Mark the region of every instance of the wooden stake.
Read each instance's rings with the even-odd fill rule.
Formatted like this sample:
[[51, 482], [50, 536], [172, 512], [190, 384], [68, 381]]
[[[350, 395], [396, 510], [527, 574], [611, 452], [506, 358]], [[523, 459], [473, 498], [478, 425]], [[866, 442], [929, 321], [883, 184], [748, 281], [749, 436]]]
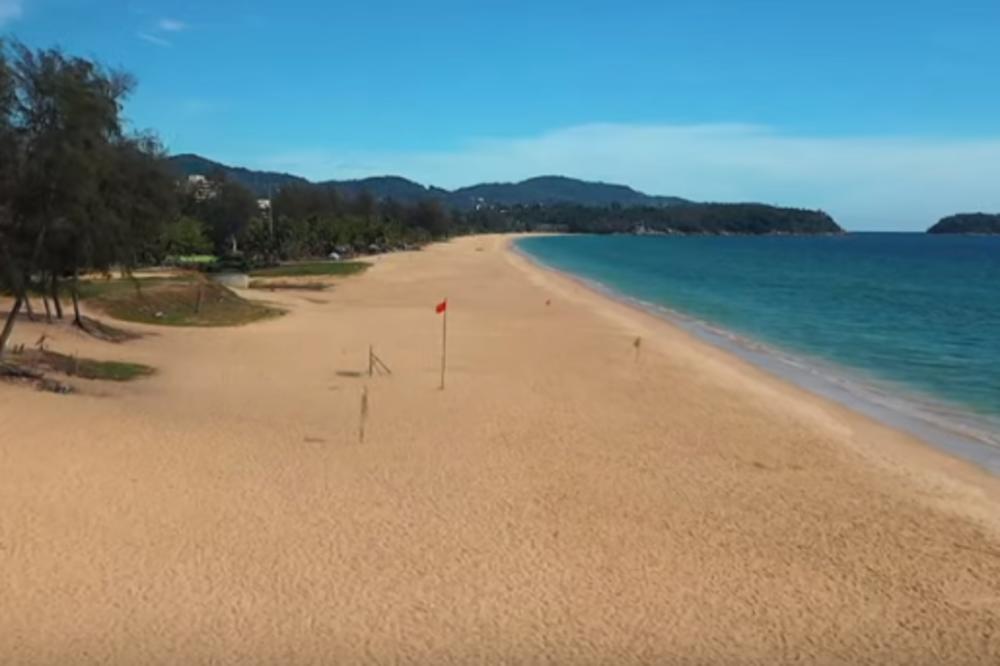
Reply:
[[373, 348], [370, 344], [369, 351], [369, 359], [368, 374], [371, 378], [376, 373], [389, 375], [393, 374], [391, 370], [382, 359], [376, 355]]
[[362, 391], [360, 412], [359, 443], [364, 443], [366, 423], [368, 412], [368, 390], [366, 385]]
[[443, 315], [442, 347], [441, 363], [441, 367], [440, 390], [444, 391], [445, 387], [446, 357], [447, 353], [447, 307], [446, 305]]

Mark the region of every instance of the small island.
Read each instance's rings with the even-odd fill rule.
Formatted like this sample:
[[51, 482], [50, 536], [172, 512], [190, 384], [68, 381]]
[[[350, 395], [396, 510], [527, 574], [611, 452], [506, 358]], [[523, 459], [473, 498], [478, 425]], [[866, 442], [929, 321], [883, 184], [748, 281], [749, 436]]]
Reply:
[[935, 234], [1000, 234], [1000, 214], [974, 213], [964, 213], [944, 217], [929, 229], [926, 233]]

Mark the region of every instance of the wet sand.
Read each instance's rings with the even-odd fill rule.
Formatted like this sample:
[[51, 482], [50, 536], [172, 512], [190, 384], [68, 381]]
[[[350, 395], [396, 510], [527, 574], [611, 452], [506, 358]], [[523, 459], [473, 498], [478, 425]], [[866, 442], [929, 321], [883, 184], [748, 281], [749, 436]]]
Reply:
[[[251, 293], [290, 309], [283, 318], [234, 329], [132, 328], [157, 334], [122, 346], [93, 341], [65, 328], [53, 333], [57, 351], [147, 363], [161, 369], [154, 378], [119, 386], [81, 382], [81, 395], [57, 396], [0, 383], [0, 664], [646, 663], [720, 664], [1000, 664], [1000, 498], [995, 479], [901, 434], [783, 382], [669, 324], [528, 263], [507, 249], [508, 238], [480, 236], [381, 258], [369, 272], [321, 293]], [[437, 391], [441, 319], [432, 308], [450, 298], [448, 389]], [[366, 377], [368, 345], [392, 368], [392, 376]], [[358, 442], [360, 402], [365, 386], [370, 400], [365, 442]], [[25, 324], [14, 340], [31, 344], [43, 327]]]

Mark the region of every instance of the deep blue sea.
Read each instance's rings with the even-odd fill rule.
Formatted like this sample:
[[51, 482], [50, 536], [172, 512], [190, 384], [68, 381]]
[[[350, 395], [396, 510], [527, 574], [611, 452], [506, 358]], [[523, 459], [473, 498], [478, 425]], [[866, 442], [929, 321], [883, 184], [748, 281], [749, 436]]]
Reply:
[[[677, 320], [777, 371], [846, 401], [879, 408], [880, 415], [928, 425], [1000, 447], [1000, 236], [936, 236], [913, 233], [857, 233], [836, 237], [557, 236], [524, 238], [517, 246], [543, 264], [574, 274]], [[977, 461], [996, 468], [999, 449]]]

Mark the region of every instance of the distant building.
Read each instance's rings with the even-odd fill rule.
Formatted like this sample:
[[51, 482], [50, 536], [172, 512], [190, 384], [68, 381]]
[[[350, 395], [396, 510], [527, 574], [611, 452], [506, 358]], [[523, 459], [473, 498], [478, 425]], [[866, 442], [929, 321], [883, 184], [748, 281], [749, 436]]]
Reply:
[[217, 194], [215, 185], [207, 178], [203, 175], [196, 174], [188, 175], [186, 187], [188, 191], [192, 193], [197, 201], [202, 201], [213, 198]]
[[257, 203], [259, 211], [263, 213], [269, 213], [271, 209], [271, 200], [266, 198], [257, 199]]

